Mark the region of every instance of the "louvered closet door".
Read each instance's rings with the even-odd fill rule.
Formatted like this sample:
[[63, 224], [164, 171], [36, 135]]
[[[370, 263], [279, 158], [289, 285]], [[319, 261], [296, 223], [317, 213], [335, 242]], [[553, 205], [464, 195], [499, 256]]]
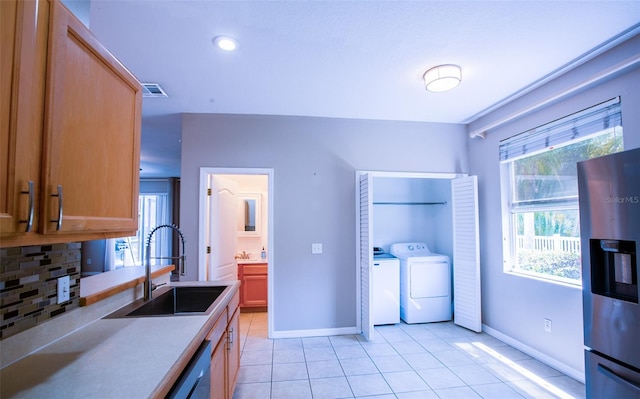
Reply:
[[359, 206], [360, 256], [361, 310], [361, 325], [363, 336], [368, 340], [372, 340], [374, 336], [374, 329], [372, 317], [371, 290], [371, 266], [373, 261], [372, 244], [372, 177], [368, 174], [362, 174], [359, 179]]
[[478, 217], [477, 176], [470, 176], [456, 179], [452, 181], [454, 248], [453, 253], [454, 299], [454, 322], [458, 325], [477, 332], [481, 332], [481, 294], [479, 248]]

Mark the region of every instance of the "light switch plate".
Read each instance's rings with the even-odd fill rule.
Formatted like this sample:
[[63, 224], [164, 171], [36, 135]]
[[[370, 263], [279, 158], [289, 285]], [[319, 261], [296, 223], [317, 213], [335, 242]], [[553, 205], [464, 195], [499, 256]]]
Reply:
[[322, 243], [313, 243], [312, 246], [312, 254], [322, 254]]
[[59, 304], [70, 300], [70, 277], [69, 275], [58, 278], [57, 283], [57, 303]]

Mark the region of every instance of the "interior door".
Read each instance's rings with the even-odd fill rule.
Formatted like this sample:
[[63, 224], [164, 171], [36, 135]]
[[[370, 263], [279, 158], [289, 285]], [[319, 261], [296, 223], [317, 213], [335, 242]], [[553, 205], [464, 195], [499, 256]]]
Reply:
[[359, 267], [361, 288], [360, 296], [361, 306], [361, 327], [363, 336], [368, 340], [373, 340], [374, 336], [374, 328], [372, 316], [372, 307], [371, 266], [373, 262], [373, 257], [372, 244], [373, 246], [372, 223], [373, 218], [372, 212], [373, 208], [372, 204], [373, 200], [372, 189], [372, 176], [366, 173], [359, 176], [358, 222], [360, 243]]
[[452, 180], [452, 205], [453, 227], [453, 275], [454, 297], [454, 320], [456, 324], [476, 332], [480, 332], [482, 328], [481, 317], [481, 291], [479, 249], [478, 216], [477, 176], [470, 176]]
[[217, 175], [209, 175], [208, 235], [207, 240], [208, 251], [207, 262], [207, 280], [237, 280], [237, 265], [235, 261], [237, 229], [236, 225], [238, 209], [237, 184], [230, 179]]

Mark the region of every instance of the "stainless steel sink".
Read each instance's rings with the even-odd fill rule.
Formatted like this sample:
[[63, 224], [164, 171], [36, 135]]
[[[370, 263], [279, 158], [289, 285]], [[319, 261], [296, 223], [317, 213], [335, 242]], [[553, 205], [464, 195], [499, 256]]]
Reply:
[[216, 300], [229, 286], [172, 286], [159, 289], [154, 298], [148, 301], [139, 300], [116, 311], [105, 317], [106, 318], [140, 317], [171, 316], [190, 315], [207, 314], [213, 307]]

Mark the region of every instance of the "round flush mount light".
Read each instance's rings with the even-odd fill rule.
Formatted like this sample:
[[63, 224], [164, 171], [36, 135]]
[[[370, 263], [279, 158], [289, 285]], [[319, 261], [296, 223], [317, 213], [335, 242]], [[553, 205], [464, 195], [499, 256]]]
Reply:
[[238, 46], [238, 44], [236, 40], [230, 37], [226, 36], [218, 36], [213, 39], [215, 45], [219, 48], [226, 51], [234, 51]]
[[450, 90], [459, 85], [461, 81], [461, 69], [458, 65], [450, 64], [444, 64], [432, 68], [426, 71], [423, 76], [426, 90], [433, 92], [442, 92]]

